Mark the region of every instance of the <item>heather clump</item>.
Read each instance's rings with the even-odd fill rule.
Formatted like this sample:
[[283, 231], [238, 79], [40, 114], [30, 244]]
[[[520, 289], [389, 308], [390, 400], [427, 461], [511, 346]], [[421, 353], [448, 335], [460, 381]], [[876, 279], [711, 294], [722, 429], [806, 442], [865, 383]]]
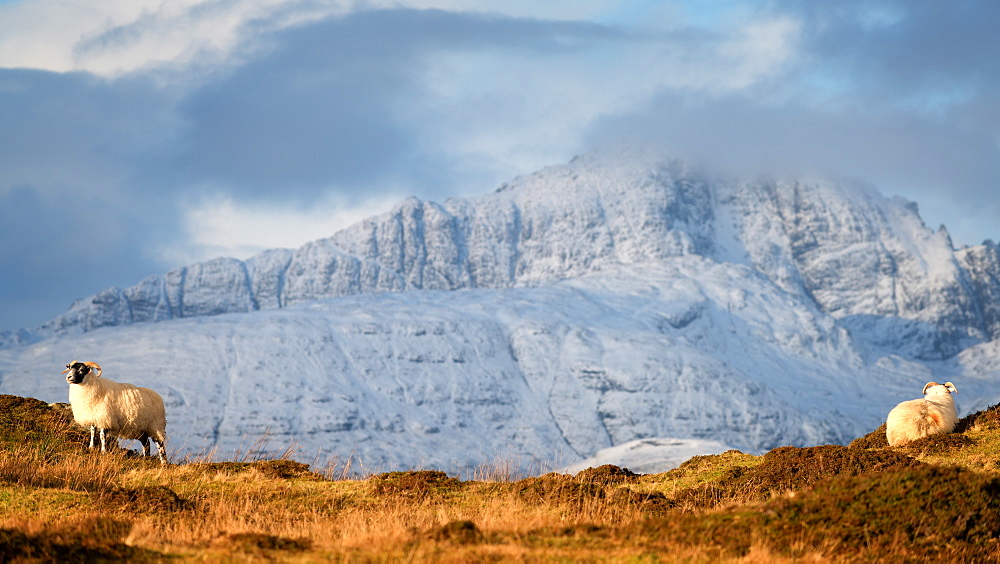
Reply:
[[383, 497], [397, 497], [413, 501], [418, 501], [433, 496], [441, 496], [461, 487], [462, 483], [456, 478], [448, 476], [445, 472], [437, 471], [423, 470], [419, 471], [391, 472], [375, 475], [368, 479], [373, 493]]
[[760, 463], [753, 467], [733, 466], [712, 482], [687, 489], [675, 496], [690, 508], [702, 508], [737, 502], [742, 503], [765, 500], [774, 495], [806, 487], [826, 478], [837, 476], [851, 476], [922, 464], [916, 460], [904, 454], [887, 450], [864, 450], [835, 445], [825, 445], [807, 448], [781, 447], [764, 454]]

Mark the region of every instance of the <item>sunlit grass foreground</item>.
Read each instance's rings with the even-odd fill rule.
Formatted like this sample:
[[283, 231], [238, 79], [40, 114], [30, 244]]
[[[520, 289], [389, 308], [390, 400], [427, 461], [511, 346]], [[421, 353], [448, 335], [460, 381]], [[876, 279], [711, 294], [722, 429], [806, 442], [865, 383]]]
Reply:
[[616, 467], [593, 468], [576, 475], [521, 476], [503, 456], [481, 468], [471, 480], [461, 480], [435, 470], [370, 474], [350, 467], [352, 459], [317, 470], [289, 458], [291, 450], [272, 460], [217, 461], [210, 455], [168, 465], [119, 453], [101, 456], [82, 448], [82, 433], [68, 422], [66, 415], [36, 400], [0, 395], [0, 561], [184, 560], [217, 561], [275, 560], [444, 561], [523, 560], [592, 561], [780, 561], [883, 560], [984, 561], [1000, 559], [1000, 411], [993, 409], [965, 418], [955, 434], [926, 439], [906, 449], [887, 449], [879, 429], [848, 447], [779, 448], [760, 457], [736, 452], [695, 458], [672, 472], [640, 476]]

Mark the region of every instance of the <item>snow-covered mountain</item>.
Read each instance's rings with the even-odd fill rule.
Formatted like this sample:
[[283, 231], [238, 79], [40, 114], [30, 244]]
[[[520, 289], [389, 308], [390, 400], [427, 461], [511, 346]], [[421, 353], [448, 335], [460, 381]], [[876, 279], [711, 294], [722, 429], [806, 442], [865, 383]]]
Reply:
[[955, 381], [965, 411], [1000, 401], [1000, 253], [993, 243], [955, 250], [945, 229], [927, 229], [912, 202], [885, 198], [863, 185], [822, 180], [731, 180], [701, 174], [653, 152], [621, 149], [587, 155], [515, 180], [482, 197], [434, 203], [410, 198], [389, 212], [294, 250], [269, 250], [248, 260], [218, 259], [177, 269], [78, 301], [64, 314], [38, 328], [7, 336], [0, 352], [0, 391], [58, 401], [67, 395], [59, 368], [73, 358], [98, 360], [109, 377], [155, 387], [167, 398], [173, 445], [191, 450], [208, 444], [230, 449], [268, 430], [277, 445], [297, 441], [304, 451], [344, 457], [353, 452], [375, 467], [433, 466], [462, 470], [504, 453], [564, 465], [636, 439], [663, 437], [716, 441], [754, 452], [782, 445], [847, 441], [876, 427], [895, 402], [917, 396], [926, 380]]

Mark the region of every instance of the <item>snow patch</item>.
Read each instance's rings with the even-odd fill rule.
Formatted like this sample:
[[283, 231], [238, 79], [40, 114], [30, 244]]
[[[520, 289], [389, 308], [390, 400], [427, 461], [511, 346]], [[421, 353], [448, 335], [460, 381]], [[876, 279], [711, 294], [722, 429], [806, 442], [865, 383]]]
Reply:
[[693, 439], [645, 438], [631, 441], [601, 450], [583, 461], [570, 465], [563, 470], [564, 473], [575, 474], [588, 468], [609, 464], [625, 468], [640, 474], [653, 474], [665, 472], [676, 468], [686, 461], [695, 456], [720, 454], [732, 448], [718, 441]]

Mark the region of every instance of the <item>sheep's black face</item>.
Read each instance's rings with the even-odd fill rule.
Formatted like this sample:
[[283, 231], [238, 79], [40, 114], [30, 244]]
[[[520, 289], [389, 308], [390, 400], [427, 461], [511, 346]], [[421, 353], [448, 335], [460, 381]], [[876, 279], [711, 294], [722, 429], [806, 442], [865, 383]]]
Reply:
[[81, 362], [74, 362], [76, 363], [67, 364], [66, 379], [69, 384], [80, 384], [84, 379], [86, 375], [90, 373], [91, 368]]

